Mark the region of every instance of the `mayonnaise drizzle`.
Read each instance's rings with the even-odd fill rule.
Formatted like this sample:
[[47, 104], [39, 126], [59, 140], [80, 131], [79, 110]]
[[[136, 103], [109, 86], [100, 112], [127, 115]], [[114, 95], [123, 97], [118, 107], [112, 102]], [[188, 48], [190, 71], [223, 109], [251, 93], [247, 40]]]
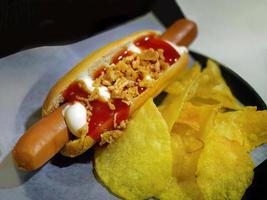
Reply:
[[188, 53], [188, 51], [187, 47], [183, 46], [179, 46], [169, 41], [165, 40], [165, 41], [173, 47], [179, 54], [180, 55], [185, 54], [183, 53]]
[[87, 113], [86, 109], [83, 104], [82, 104], [78, 102], [74, 102], [72, 105], [68, 105], [64, 108], [63, 113], [64, 118], [68, 128], [69, 128], [70, 132], [74, 134], [75, 136], [80, 137], [81, 131], [81, 129], [87, 126]]
[[140, 54], [141, 53], [141, 49], [134, 44], [135, 43], [131, 43], [128, 45], [128, 49], [126, 49], [134, 53]]
[[101, 86], [97, 88], [93, 85], [94, 81], [89, 75], [82, 75], [78, 78], [78, 82], [79, 81], [83, 82], [86, 88], [84, 89], [87, 89], [87, 92], [92, 92], [96, 89], [98, 89], [99, 95], [101, 99], [102, 97], [102, 100], [107, 101], [109, 100], [111, 96], [109, 90], [108, 92], [108, 88], [105, 86]]

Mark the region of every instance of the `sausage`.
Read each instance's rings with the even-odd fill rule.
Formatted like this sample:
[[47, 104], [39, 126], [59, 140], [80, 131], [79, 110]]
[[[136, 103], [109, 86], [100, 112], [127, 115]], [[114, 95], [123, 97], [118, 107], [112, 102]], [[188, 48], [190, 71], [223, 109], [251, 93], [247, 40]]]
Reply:
[[68, 130], [63, 117], [62, 111], [65, 105], [60, 107], [56, 110], [36, 123], [25, 132], [23, 136], [19, 140], [13, 150], [13, 157], [16, 162], [18, 168], [23, 169], [27, 171], [31, 171], [36, 169], [42, 166], [46, 162], [52, 158], [64, 145], [70, 139], [69, 137]]
[[[66, 104], [65, 104], [46, 116], [29, 128], [19, 140], [15, 146], [13, 150], [13, 157], [18, 168], [23, 169], [27, 171], [31, 171], [37, 169], [43, 165], [49, 160], [64, 147], [64, 146], [70, 139], [69, 133], [63, 117], [62, 111]], [[178, 45], [183, 45], [188, 46], [195, 38], [197, 34], [197, 28], [195, 23], [191, 21], [186, 19], [176, 21], [169, 29], [167, 29], [161, 36], [162, 39], [167, 40], [174, 43]], [[93, 140], [89, 140], [91, 147], [95, 143]]]
[[189, 46], [194, 39], [197, 35], [197, 25], [193, 21], [186, 19], [180, 19], [182, 20], [178, 20], [169, 27], [161, 36], [161, 38], [162, 38], [178, 45], [183, 46]]

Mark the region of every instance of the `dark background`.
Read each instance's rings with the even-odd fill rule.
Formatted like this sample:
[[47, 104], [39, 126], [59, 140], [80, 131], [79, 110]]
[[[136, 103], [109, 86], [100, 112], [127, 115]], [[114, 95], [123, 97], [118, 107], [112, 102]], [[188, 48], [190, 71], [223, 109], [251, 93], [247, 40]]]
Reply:
[[[20, 50], [37, 46], [46, 45], [64, 44], [77, 41], [118, 25], [138, 16], [142, 15], [152, 10], [165, 26], [169, 26], [177, 17], [181, 18], [183, 15], [181, 11], [174, 0], [133, 0], [129, 1], [115, 0], [0, 0], [0, 57], [2, 57]], [[176, 15], [162, 15], [162, 11], [176, 13]]]

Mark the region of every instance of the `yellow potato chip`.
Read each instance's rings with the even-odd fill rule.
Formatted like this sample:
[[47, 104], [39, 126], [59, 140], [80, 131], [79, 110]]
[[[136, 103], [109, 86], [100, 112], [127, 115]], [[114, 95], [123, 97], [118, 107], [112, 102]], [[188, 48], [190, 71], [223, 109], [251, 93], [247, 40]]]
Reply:
[[228, 199], [235, 200], [240, 200], [244, 193], [247, 187], [251, 184], [253, 176], [253, 163], [249, 155], [242, 146], [240, 146], [237, 142], [229, 140], [221, 136], [217, 135], [212, 131], [210, 136], [206, 138], [204, 147], [199, 158], [197, 168], [197, 183], [203, 195], [206, 200]]
[[[213, 118], [218, 111], [219, 107], [215, 105], [201, 105], [199, 106], [195, 105], [190, 102], [185, 102], [180, 115], [177, 119], [176, 122], [176, 124], [184, 124], [190, 127], [195, 131], [199, 133], [204, 132], [204, 128], [207, 126], [206, 122], [207, 124], [210, 120], [210, 118]], [[178, 127], [179, 129], [182, 127]], [[201, 137], [203, 136], [199, 136], [199, 138]], [[176, 127], [172, 128], [175, 129], [175, 128]], [[179, 130], [176, 131], [179, 132]], [[201, 129], [202, 127], [202, 131]]]
[[[180, 163], [181, 167], [182, 168], [180, 172], [176, 178], [178, 182], [178, 183], [183, 182], [192, 181], [190, 180], [195, 180], [195, 171], [196, 173], [198, 159], [203, 146], [202, 147], [198, 149], [193, 152], [187, 152], [185, 145], [184, 148], [184, 158], [182, 163]], [[175, 168], [172, 169], [175, 170]]]
[[176, 121], [176, 123], [185, 124], [191, 127], [193, 130], [198, 131], [200, 130], [201, 120], [202, 122], [202, 117], [204, 117], [207, 115], [209, 115], [209, 113], [207, 109], [209, 107], [205, 106], [196, 106], [189, 102], [186, 102], [179, 117]]
[[200, 67], [196, 65], [195, 67], [191, 68], [186, 71], [184, 76], [177, 80], [183, 87], [182, 91], [177, 91], [177, 94], [168, 94], [159, 107], [159, 109], [163, 117], [167, 123], [169, 128], [169, 130], [171, 130], [174, 124], [180, 113], [185, 101], [189, 98], [194, 89], [193, 89], [195, 81], [196, 81], [200, 73]]
[[184, 136], [182, 137], [186, 152], [191, 153], [191, 154], [203, 148], [204, 144], [204, 142], [199, 138], [195, 136], [195, 133], [194, 135], [186, 133], [186, 134], [182, 135]]
[[170, 181], [166, 187], [156, 198], [162, 200], [188, 200], [191, 198], [187, 197], [186, 196], [186, 195], [181, 189], [177, 183], [176, 179], [173, 176]]
[[[173, 170], [172, 175], [175, 177], [179, 177], [182, 173], [184, 160], [186, 155], [186, 152], [183, 143], [183, 141], [180, 135], [175, 133], [171, 133], [171, 147], [173, 160], [172, 167], [173, 165]], [[186, 129], [188, 128], [186, 127], [185, 127]]]
[[167, 124], [169, 128], [169, 130], [170, 132], [172, 128], [182, 109], [183, 105], [186, 100], [187, 96], [187, 93], [184, 93], [184, 94], [180, 96], [168, 94], [159, 107], [159, 111], [160, 111]]
[[209, 125], [209, 121], [213, 120], [214, 116], [217, 111], [217, 107], [211, 106], [197, 106], [193, 105], [189, 102], [186, 102], [183, 107], [182, 111], [174, 126], [172, 130], [171, 136], [171, 140], [173, 161], [173, 175], [172, 180], [166, 188], [161, 194], [157, 196], [160, 199], [202, 199], [202, 195], [197, 185], [195, 176], [197, 167], [198, 159], [202, 149], [204, 147], [204, 143], [202, 139], [207, 126]]
[[170, 84], [163, 90], [169, 94], [177, 95], [181, 95], [182, 94], [184, 89], [186, 89], [188, 85], [192, 82], [193, 79], [195, 79], [196, 75], [199, 75], [201, 70], [201, 66], [197, 63], [196, 63], [190, 68], [186, 69], [180, 73], [178, 75], [175, 80], [170, 83]]
[[180, 182], [179, 185], [174, 177], [173, 176], [171, 180], [163, 192], [160, 193], [157, 197], [157, 199], [164, 200], [199, 200], [203, 199], [199, 189], [198, 188], [197, 184], [192, 180], [189, 180], [185, 182]]
[[194, 107], [191, 107], [192, 104], [187, 103], [185, 107], [184, 105], [183, 111], [185, 112], [181, 112], [181, 114], [177, 120], [176, 119], [176, 123], [183, 124], [184, 124], [192, 128], [193, 130], [198, 131], [200, 130], [200, 125], [199, 120], [200, 122], [200, 116], [198, 112], [195, 112]]
[[197, 83], [196, 83], [198, 87], [194, 96], [191, 101], [197, 104], [197, 103], [212, 104], [221, 104], [222, 106], [223, 107], [231, 109], [239, 109], [242, 107], [241, 106], [231, 92], [230, 88], [228, 87], [221, 74], [220, 70], [218, 66], [214, 61], [208, 60], [206, 68], [202, 71], [200, 78], [199, 78]]
[[[172, 154], [173, 156], [173, 176], [177, 179], [178, 183], [180, 181], [186, 181], [186, 180], [194, 177], [195, 176], [196, 166], [199, 154], [200, 151], [202, 147], [198, 149], [193, 152], [189, 152], [188, 153], [186, 144], [184, 142], [184, 136], [176, 133], [171, 133]], [[190, 134], [189, 132], [188, 135]]]
[[181, 135], [172, 132], [171, 137], [172, 150], [173, 160], [173, 174], [169, 183], [166, 187], [157, 197], [162, 200], [167, 200], [172, 199], [170, 200], [191, 199], [201, 199], [201, 194], [196, 183], [195, 174], [197, 163], [198, 158], [200, 150], [190, 153], [186, 152], [186, 149], [182, 139]]
[[241, 110], [232, 112], [220, 113], [216, 116], [215, 125], [215, 129], [216, 133], [229, 139], [238, 142], [242, 146], [249, 152], [253, 150], [256, 147], [262, 144], [267, 142], [267, 111], [256, 111], [253, 107], [249, 107]]
[[202, 196], [198, 187], [196, 183], [195, 175], [198, 158], [200, 153], [201, 149], [190, 153], [186, 151], [186, 147], [183, 143], [182, 137], [178, 134], [172, 133], [171, 140], [172, 145], [173, 161], [173, 175], [170, 182], [167, 186], [164, 191], [157, 196], [160, 199], [188, 199], [201, 199]]
[[[177, 141], [181, 140], [182, 145], [183, 149], [184, 159], [180, 164], [181, 169], [181, 173], [177, 176], [178, 180], [181, 180], [189, 178], [194, 178], [198, 159], [200, 151], [204, 146], [203, 139], [206, 131], [208, 131], [210, 122], [213, 120], [217, 111], [217, 107], [211, 106], [195, 106], [188, 102], [187, 102], [184, 107], [181, 114], [172, 130], [171, 139], [172, 144]], [[189, 112], [194, 114], [192, 115], [198, 117], [192, 118], [199, 128], [196, 130], [194, 126], [190, 126], [191, 123], [183, 123], [188, 120], [191, 120], [190, 115], [186, 114]], [[174, 160], [179, 159], [177, 155], [173, 158]], [[176, 149], [172, 148], [174, 156]], [[182, 124], [180, 121], [183, 117]], [[176, 170], [175, 166], [172, 170]], [[178, 137], [179, 136], [182, 138], [178, 139]]]
[[152, 100], [149, 100], [138, 110], [130, 121], [122, 136], [118, 140], [103, 148], [99, 147], [96, 149], [95, 156], [95, 169], [98, 176], [103, 183], [107, 187], [115, 194], [125, 199], [146, 199], [156, 195], [162, 191], [169, 181], [168, 177], [171, 178], [172, 164], [170, 137], [167, 125]]

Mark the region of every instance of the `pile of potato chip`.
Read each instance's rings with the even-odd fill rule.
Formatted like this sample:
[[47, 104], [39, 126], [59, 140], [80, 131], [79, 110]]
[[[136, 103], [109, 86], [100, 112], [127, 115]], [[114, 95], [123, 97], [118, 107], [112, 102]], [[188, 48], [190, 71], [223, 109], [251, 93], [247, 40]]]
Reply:
[[153, 198], [165, 200], [192, 199], [241, 199], [246, 189], [252, 183], [254, 166], [249, 154], [256, 147], [267, 142], [267, 111], [257, 111], [256, 107], [246, 107], [241, 105], [232, 94], [222, 77], [218, 66], [213, 61], [208, 61], [206, 68], [202, 71], [198, 64], [182, 72], [165, 90], [168, 94], [158, 108], [150, 98], [134, 115], [121, 138], [108, 146], [96, 148], [95, 157], [95, 166], [96, 174], [101, 182], [114, 194], [124, 199], [144, 199]]

